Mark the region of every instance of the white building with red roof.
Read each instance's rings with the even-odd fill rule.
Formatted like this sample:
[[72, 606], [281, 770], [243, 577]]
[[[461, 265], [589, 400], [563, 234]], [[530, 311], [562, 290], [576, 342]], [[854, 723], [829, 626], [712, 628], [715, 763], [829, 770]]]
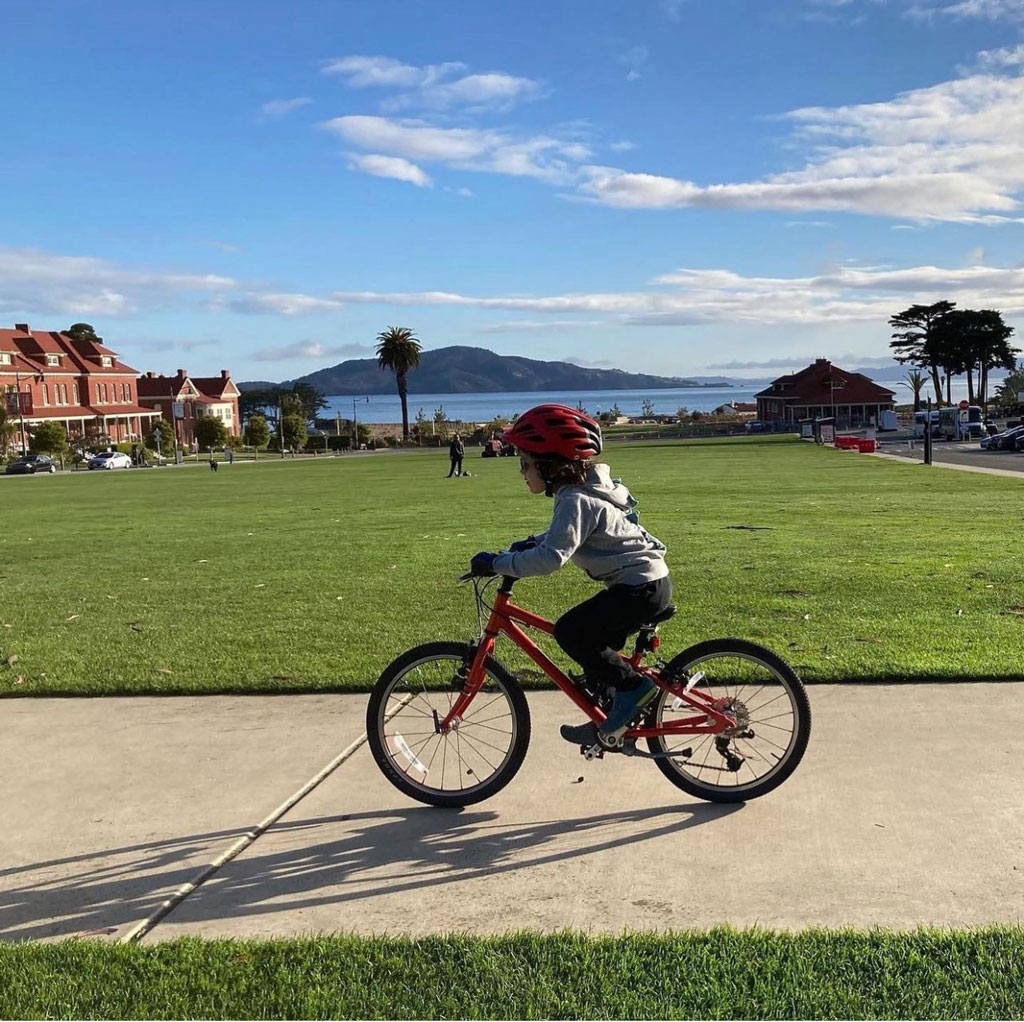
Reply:
[[165, 421], [174, 423], [180, 444], [188, 448], [195, 435], [195, 421], [202, 416], [212, 416], [220, 419], [230, 436], [240, 436], [239, 391], [231, 379], [229, 370], [222, 370], [219, 377], [190, 377], [187, 370], [179, 369], [173, 377], [147, 372], [138, 379], [138, 398], [140, 403], [157, 411]]
[[136, 381], [140, 373], [119, 360], [119, 354], [96, 340], [74, 338], [63, 332], [32, 330], [28, 324], [16, 324], [13, 330], [0, 328], [0, 393], [4, 393], [8, 417], [24, 428], [25, 440], [41, 422], [55, 421], [64, 426], [71, 440], [88, 437], [99, 443], [139, 440], [148, 430], [151, 420], [160, 417], [152, 409], [139, 405]]

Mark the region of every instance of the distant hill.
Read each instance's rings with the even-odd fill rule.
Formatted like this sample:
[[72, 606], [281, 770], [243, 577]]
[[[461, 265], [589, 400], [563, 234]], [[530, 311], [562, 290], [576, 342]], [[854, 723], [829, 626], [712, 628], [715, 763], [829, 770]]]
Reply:
[[[422, 352], [419, 366], [409, 374], [410, 392], [418, 394], [582, 390], [661, 389], [708, 386], [691, 378], [669, 377], [611, 369], [584, 368], [565, 362], [550, 362], [515, 356], [503, 356], [479, 347], [451, 346]], [[306, 382], [325, 395], [393, 393], [395, 386], [394, 375], [379, 368], [375, 358], [351, 360], [284, 382], [284, 387]], [[267, 384], [250, 381], [239, 383], [240, 389], [256, 389]]]

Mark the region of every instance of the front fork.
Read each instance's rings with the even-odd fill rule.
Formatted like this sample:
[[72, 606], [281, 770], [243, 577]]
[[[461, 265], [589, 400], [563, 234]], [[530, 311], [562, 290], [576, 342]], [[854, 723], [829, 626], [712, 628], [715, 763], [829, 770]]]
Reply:
[[470, 640], [462, 667], [456, 676], [459, 683], [459, 694], [448, 713], [442, 719], [434, 711], [434, 722], [435, 732], [439, 734], [447, 734], [461, 726], [463, 714], [482, 687], [486, 676], [484, 666], [495, 645], [496, 635], [485, 632], [482, 638]]

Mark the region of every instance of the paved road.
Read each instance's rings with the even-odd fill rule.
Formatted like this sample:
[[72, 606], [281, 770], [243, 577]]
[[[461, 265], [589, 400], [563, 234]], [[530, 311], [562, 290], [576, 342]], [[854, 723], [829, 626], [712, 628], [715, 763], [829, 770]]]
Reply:
[[[1004, 473], [1024, 474], [1024, 452], [990, 451], [981, 449], [976, 441], [970, 442], [942, 441], [936, 440], [933, 445], [933, 464]], [[879, 439], [878, 452], [923, 463], [924, 449], [922, 440], [894, 439]]]
[[[649, 762], [612, 758], [588, 764], [556, 735], [568, 704], [559, 693], [530, 694], [535, 736], [524, 769], [495, 799], [460, 812], [419, 807], [382, 778], [364, 745], [247, 849], [202, 884], [143, 939], [153, 942], [183, 935], [266, 936], [344, 930], [366, 933], [499, 932], [516, 928], [578, 928], [596, 932], [758, 924], [773, 927], [1020, 923], [1024, 914], [1024, 682], [887, 686], [813, 686], [814, 726], [809, 752], [795, 775], [774, 793], [741, 807], [700, 803], [671, 786]], [[118, 941], [360, 735], [365, 696], [31, 699], [5, 701], [0, 844], [0, 938], [49, 939], [85, 933]]]

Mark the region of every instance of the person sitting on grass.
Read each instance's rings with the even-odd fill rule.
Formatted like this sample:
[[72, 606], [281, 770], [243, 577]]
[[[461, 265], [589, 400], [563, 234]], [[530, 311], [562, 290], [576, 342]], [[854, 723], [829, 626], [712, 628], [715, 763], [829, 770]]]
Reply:
[[[655, 697], [659, 689], [618, 654], [630, 635], [670, 605], [672, 586], [665, 558], [666, 546], [639, 526], [634, 500], [626, 487], [611, 479], [608, 466], [590, 460], [603, 451], [600, 424], [582, 412], [567, 406], [544, 404], [525, 412], [505, 433], [503, 439], [518, 449], [521, 473], [530, 492], [555, 498], [552, 520], [546, 533], [513, 543], [507, 552], [481, 552], [472, 557], [471, 568], [478, 575], [538, 576], [552, 573], [570, 560], [606, 588], [564, 614], [555, 623], [554, 636], [561, 649], [581, 665], [589, 684], [610, 686], [616, 696], [601, 730], [603, 737], [619, 737]], [[560, 732], [567, 741], [584, 745], [596, 740], [596, 728], [588, 723], [576, 726], [563, 725]]]

